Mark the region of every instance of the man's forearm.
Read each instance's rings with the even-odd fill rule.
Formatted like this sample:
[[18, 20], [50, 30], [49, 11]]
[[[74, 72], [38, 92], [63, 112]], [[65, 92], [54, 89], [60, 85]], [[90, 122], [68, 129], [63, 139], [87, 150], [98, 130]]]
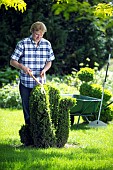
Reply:
[[45, 73], [47, 71], [48, 71], [52, 64], [52, 62], [47, 62], [44, 68]]
[[11, 59], [10, 61], [10, 65], [18, 69], [23, 70], [26, 74], [30, 74], [30, 73], [32, 70], [28, 67], [27, 67], [15, 60]]
[[20, 62], [19, 64], [18, 61], [11, 59], [10, 61], [10, 65], [18, 69], [19, 69], [23, 70], [23, 66]]

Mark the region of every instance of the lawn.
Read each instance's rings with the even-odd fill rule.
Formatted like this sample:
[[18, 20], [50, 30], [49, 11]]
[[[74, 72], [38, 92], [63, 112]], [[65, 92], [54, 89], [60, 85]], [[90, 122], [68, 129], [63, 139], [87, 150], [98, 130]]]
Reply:
[[79, 126], [77, 130], [74, 124], [70, 129], [70, 133], [69, 137], [68, 142], [64, 148], [58, 148], [38, 149], [30, 147], [23, 147], [20, 141], [18, 132], [24, 122], [23, 117], [22, 110], [18, 110], [0, 109], [0, 170], [113, 170], [113, 122], [110, 122], [106, 127], [96, 128], [92, 128], [85, 124], [82, 124], [82, 119]]

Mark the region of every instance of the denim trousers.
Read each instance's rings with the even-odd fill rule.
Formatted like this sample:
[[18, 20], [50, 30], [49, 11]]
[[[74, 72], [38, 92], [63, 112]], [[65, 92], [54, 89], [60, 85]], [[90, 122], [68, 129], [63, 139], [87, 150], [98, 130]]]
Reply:
[[32, 90], [32, 88], [25, 87], [24, 85], [20, 83], [19, 86], [20, 95], [22, 100], [22, 104], [24, 116], [24, 119], [26, 124], [30, 124], [30, 117], [29, 102], [30, 94]]

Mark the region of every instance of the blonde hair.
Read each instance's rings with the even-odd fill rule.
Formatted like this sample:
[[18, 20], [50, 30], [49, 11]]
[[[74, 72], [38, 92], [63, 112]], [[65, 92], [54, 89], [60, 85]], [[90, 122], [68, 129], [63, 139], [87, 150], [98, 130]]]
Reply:
[[47, 33], [47, 29], [44, 23], [38, 21], [36, 22], [31, 25], [30, 32], [33, 33], [35, 31], [42, 31], [43, 35], [46, 31]]

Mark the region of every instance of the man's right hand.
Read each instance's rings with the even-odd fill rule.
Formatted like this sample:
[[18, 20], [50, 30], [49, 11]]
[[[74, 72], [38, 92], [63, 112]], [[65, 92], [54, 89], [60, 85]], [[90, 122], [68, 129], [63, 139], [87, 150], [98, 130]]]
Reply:
[[32, 71], [31, 69], [27, 67], [22, 65], [22, 69], [25, 73], [30, 75]]
[[18, 69], [19, 69], [23, 70], [26, 74], [30, 74], [31, 71], [32, 73], [32, 70], [31, 69], [27, 67], [15, 60], [11, 59], [10, 61], [10, 65]]

